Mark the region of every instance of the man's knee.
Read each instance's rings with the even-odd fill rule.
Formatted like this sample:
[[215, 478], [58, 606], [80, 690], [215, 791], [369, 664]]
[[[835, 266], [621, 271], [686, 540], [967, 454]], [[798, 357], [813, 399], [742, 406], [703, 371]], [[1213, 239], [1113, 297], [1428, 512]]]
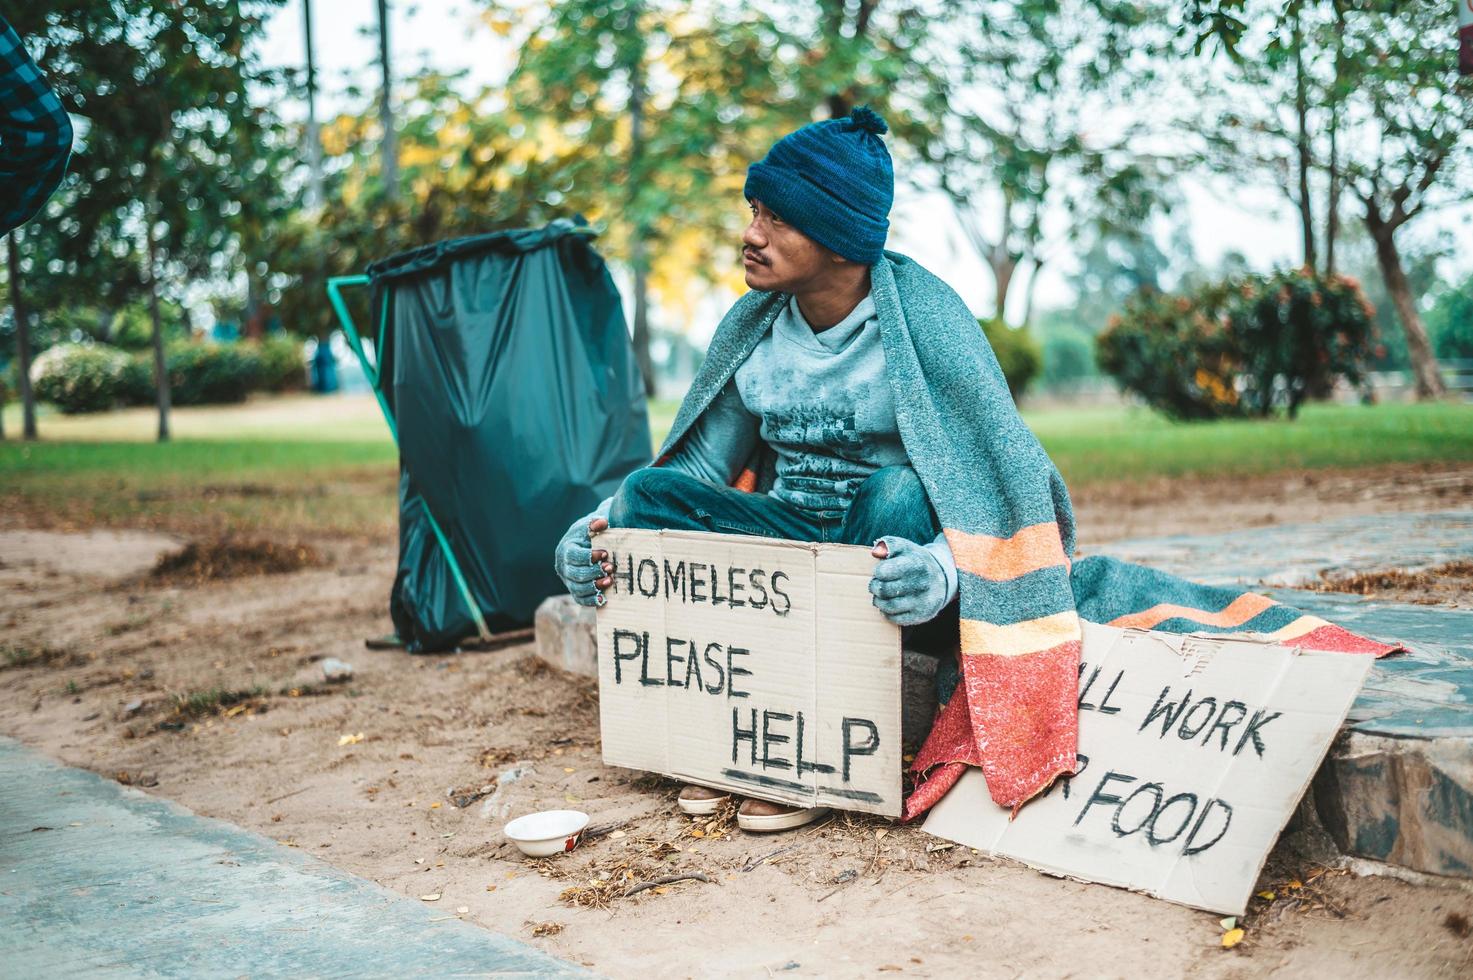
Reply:
[[616, 493], [611, 506], [609, 522], [612, 527], [633, 528], [658, 528], [665, 525], [672, 501], [677, 499], [684, 474], [662, 467], [650, 466], [634, 471], [627, 476]]
[[893, 507], [924, 506], [928, 501], [924, 487], [914, 468], [908, 465], [893, 465], [879, 469], [864, 481], [857, 492], [856, 499], [865, 498], [868, 506], [889, 509]]
[[867, 478], [856, 493], [842, 533], [850, 543], [869, 544], [876, 538], [889, 534], [924, 543], [934, 537], [939, 527], [924, 487], [914, 469], [906, 464], [881, 468]]

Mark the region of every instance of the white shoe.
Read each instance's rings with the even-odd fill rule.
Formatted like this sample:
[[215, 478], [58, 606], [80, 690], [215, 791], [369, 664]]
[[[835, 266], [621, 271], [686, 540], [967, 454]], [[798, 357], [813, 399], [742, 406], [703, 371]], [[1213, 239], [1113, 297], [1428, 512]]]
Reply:
[[796, 807], [755, 799], [746, 799], [738, 809], [738, 826], [743, 830], [760, 833], [773, 832], [791, 829], [808, 824], [829, 814], [831, 808], [824, 806], [808, 808]]
[[708, 816], [716, 813], [721, 804], [731, 799], [730, 793], [694, 784], [688, 784], [682, 790], [677, 800], [680, 811], [691, 816]]

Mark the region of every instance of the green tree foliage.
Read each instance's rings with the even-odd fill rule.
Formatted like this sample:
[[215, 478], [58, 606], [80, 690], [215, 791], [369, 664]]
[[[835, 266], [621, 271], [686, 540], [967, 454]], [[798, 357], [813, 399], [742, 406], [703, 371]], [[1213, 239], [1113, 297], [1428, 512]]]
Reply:
[[544, 134], [529, 130], [486, 89], [465, 94], [458, 77], [425, 72], [401, 86], [397, 102], [398, 196], [390, 201], [383, 182], [379, 112], [373, 99], [365, 98], [358, 109], [324, 120], [320, 132], [325, 158], [324, 192], [328, 204], [319, 210], [293, 205], [273, 228], [269, 247], [261, 252], [262, 301], [270, 304], [289, 331], [323, 337], [335, 326], [323, 292], [326, 277], [362, 273], [370, 263], [400, 251], [437, 240], [542, 223], [566, 212], [543, 198], [547, 191], [543, 174], [531, 165]]
[[[797, 85], [800, 66], [815, 62], [761, 9], [706, 8], [697, 12], [684, 3], [611, 0], [569, 0], [549, 5], [531, 20], [519, 7], [488, 3], [488, 19], [497, 30], [528, 32], [507, 87], [507, 111], [519, 119], [517, 136], [525, 142], [523, 166], [538, 174], [540, 206], [582, 213], [603, 231], [599, 248], [614, 260], [634, 265], [640, 243], [648, 250], [650, 288], [678, 315], [693, 308], [697, 283], [721, 283], [736, 290], [744, 289], [737, 254], [746, 212], [741, 195], [746, 170], [780, 135], [809, 121], [825, 86], [821, 75]], [[631, 78], [640, 83], [638, 147], [631, 107]]]
[[[1400, 230], [1430, 209], [1467, 198], [1473, 191], [1473, 78], [1457, 75], [1457, 40], [1446, 4], [1436, 0], [1295, 0], [1289, 3], [1240, 0], [1228, 14], [1242, 17], [1233, 44], [1238, 57], [1226, 86], [1215, 73], [1203, 73], [1204, 81], [1221, 95], [1212, 142], [1219, 167], [1275, 180], [1299, 212], [1304, 261], [1310, 268], [1333, 272], [1343, 206], [1355, 208], [1372, 241], [1379, 275], [1398, 318], [1420, 397], [1437, 397], [1442, 391], [1411, 270], [1403, 257]], [[1200, 21], [1206, 26], [1225, 3], [1199, 4]]]
[[55, 0], [14, 10], [10, 19], [38, 50], [41, 65], [72, 116], [83, 123], [67, 178], [40, 220], [28, 227], [31, 276], [29, 291], [39, 309], [53, 309], [80, 302], [117, 310], [145, 288], [143, 241], [150, 222], [165, 268], [160, 271], [166, 293], [175, 291], [191, 278], [226, 273], [239, 258], [238, 238], [251, 222], [265, 222], [261, 204], [276, 199], [262, 158], [274, 121], [269, 93], [277, 80], [260, 69], [257, 47], [266, 15], [285, 0]]
[[1425, 211], [1473, 196], [1473, 77], [1456, 74], [1457, 42], [1445, 5], [1432, 0], [1380, 1], [1356, 18], [1347, 18], [1345, 32], [1348, 97], [1366, 113], [1366, 125], [1348, 145], [1344, 167], [1347, 180], [1362, 209], [1362, 220], [1373, 241], [1382, 275], [1402, 325], [1420, 398], [1437, 397], [1444, 393], [1420, 310], [1402, 261], [1398, 232]]
[[[1169, 171], [1166, 157], [1141, 152], [1139, 141], [1152, 121], [1139, 114], [1114, 131], [1100, 124], [1101, 117], [1147, 95], [1156, 75], [1153, 55], [1164, 51], [1171, 41], [1161, 6], [1085, 0], [974, 0], [947, 5], [932, 16], [922, 49], [932, 65], [957, 65], [953, 71], [932, 71], [929, 83], [913, 93], [919, 109], [897, 128], [929, 165], [925, 175], [950, 199], [970, 245], [992, 272], [995, 288], [994, 317], [1006, 317], [1015, 278], [1027, 268], [1030, 284], [1021, 320], [1031, 320], [1031, 291], [1043, 266], [1066, 247], [1113, 228], [1141, 226], [1163, 203], [1159, 193]], [[1049, 229], [1048, 215], [1067, 217], [1062, 228]]]
[[[162, 317], [153, 314], [162, 298], [178, 295], [189, 280], [206, 276], [223, 277], [240, 268], [257, 230], [271, 223], [277, 199], [265, 150], [275, 123], [266, 94], [276, 80], [260, 68], [257, 46], [266, 16], [284, 0], [56, 0], [23, 8], [14, 17], [16, 29], [37, 47], [41, 64], [70, 114], [84, 123], [67, 180], [25, 237], [27, 292], [36, 308], [53, 309], [83, 302], [115, 310], [146, 294], [162, 358]], [[167, 438], [167, 386], [159, 386], [160, 438]]]
[[1133, 297], [1097, 342], [1100, 366], [1126, 388], [1166, 415], [1183, 420], [1252, 415], [1267, 416], [1282, 408], [1292, 418], [1307, 397], [1328, 391], [1338, 376], [1355, 383], [1361, 381], [1375, 342], [1374, 312], [1354, 281], [1344, 277], [1316, 278], [1302, 270], [1224, 280], [1179, 296], [1147, 291]]
[[1438, 296], [1427, 316], [1427, 324], [1437, 356], [1444, 359], [1473, 361], [1473, 276], [1469, 276], [1461, 282], [1445, 288]]

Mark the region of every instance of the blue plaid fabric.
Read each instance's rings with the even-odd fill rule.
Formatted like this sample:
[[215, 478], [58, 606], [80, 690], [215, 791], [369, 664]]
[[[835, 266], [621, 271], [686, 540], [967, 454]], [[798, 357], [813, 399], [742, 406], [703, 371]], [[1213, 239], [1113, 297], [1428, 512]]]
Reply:
[[39, 211], [64, 176], [71, 149], [73, 128], [65, 110], [8, 22], [0, 15], [0, 235], [24, 223]]

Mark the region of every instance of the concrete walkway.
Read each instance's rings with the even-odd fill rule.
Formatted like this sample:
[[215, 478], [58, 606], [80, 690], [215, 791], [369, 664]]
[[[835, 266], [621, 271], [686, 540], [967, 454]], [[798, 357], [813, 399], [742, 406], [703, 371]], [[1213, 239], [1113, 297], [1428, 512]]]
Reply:
[[446, 910], [402, 897], [274, 842], [84, 771], [58, 765], [8, 739], [0, 737], [0, 977], [95, 976], [151, 977], [246, 976], [380, 977], [431, 976], [583, 976], [584, 972], [520, 943], [446, 916]]
[[1417, 569], [1473, 556], [1473, 510], [1420, 513], [1395, 513], [1349, 517], [1321, 523], [1282, 525], [1210, 535], [1188, 535], [1123, 541], [1089, 549], [1212, 585], [1295, 586], [1317, 579], [1321, 572], [1340, 574], [1396, 568]]

